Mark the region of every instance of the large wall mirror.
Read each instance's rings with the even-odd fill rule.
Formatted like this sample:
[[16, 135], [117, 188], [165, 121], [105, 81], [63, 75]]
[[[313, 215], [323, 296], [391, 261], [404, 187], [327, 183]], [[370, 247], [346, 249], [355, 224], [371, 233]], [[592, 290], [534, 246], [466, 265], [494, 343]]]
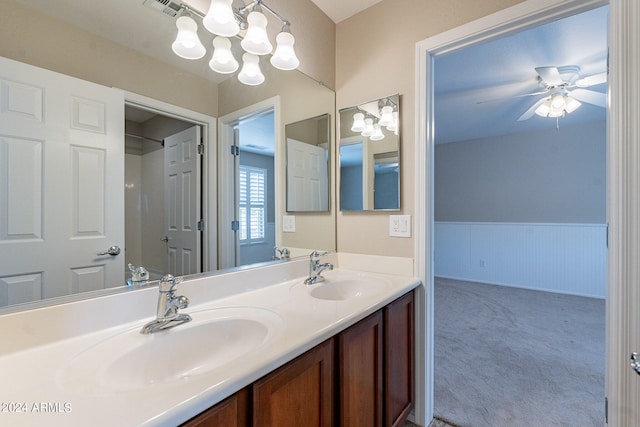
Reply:
[[340, 210], [345, 211], [394, 211], [400, 209], [400, 144], [399, 127], [400, 107], [398, 94], [340, 110], [340, 132], [339, 149], [340, 181]]
[[[4, 265], [10, 246], [0, 241], [0, 313], [132, 289], [124, 283], [132, 276], [127, 264], [147, 267], [153, 279], [166, 272], [170, 243], [180, 238], [166, 232], [167, 209], [182, 209], [184, 204], [167, 205], [175, 195], [167, 191], [166, 162], [172, 162], [166, 153], [189, 137], [196, 147], [201, 139], [206, 143], [204, 159], [197, 166], [199, 179], [191, 210], [198, 215], [193, 227], [201, 233], [194, 241], [199, 249], [191, 270], [171, 271], [177, 274], [190, 274], [255, 263], [278, 262], [273, 246], [290, 248], [292, 257], [306, 255], [312, 250], [336, 250], [334, 196], [332, 189], [328, 187], [328, 210], [298, 218], [295, 232], [282, 232], [282, 217], [286, 211], [286, 150], [285, 125], [335, 112], [335, 93], [298, 70], [284, 71], [271, 67], [267, 56], [259, 61], [266, 81], [257, 87], [240, 83], [234, 74], [227, 76], [214, 75], [208, 68], [208, 59], [182, 66], [184, 60], [172, 58], [163, 63], [163, 55], [149, 56], [153, 47], [170, 51], [176, 29], [174, 20], [146, 5], [147, 1], [117, 0], [110, 2], [110, 9], [124, 12], [105, 15], [102, 2], [83, 0], [62, 0], [60, 7], [52, 8], [49, 0], [5, 0], [5, 7], [11, 11], [10, 24], [0, 30], [0, 56], [120, 89], [132, 94], [144, 94], [140, 98], [159, 99], [157, 105], [171, 104], [176, 109], [149, 107], [135, 100], [120, 107], [122, 117], [108, 116], [107, 122], [122, 121], [119, 138], [124, 147], [119, 148], [122, 160], [119, 176], [109, 176], [108, 187], [121, 187], [115, 198], [123, 204], [117, 213], [117, 226], [126, 230], [121, 249], [119, 278], [96, 286], [90, 277], [73, 281], [67, 271], [57, 277], [62, 289], [50, 293], [45, 283], [36, 281], [22, 288], [23, 277]], [[252, 234], [250, 220], [244, 229], [233, 222], [241, 207], [240, 194], [233, 194], [236, 184], [259, 169], [264, 169], [264, 205], [262, 233]], [[234, 122], [223, 123], [223, 118], [240, 111], [262, 108], [268, 100], [271, 109], [237, 118]], [[49, 264], [55, 264], [55, 251], [44, 253], [33, 251], [26, 258], [46, 258]], [[43, 206], [50, 207], [59, 195], [42, 193]], [[90, 63], [95, 56], [109, 58], [109, 67]], [[335, 141], [335, 130], [329, 119], [327, 141]], [[239, 161], [224, 144], [234, 145], [243, 160]], [[193, 116], [179, 112], [183, 108], [199, 112]], [[145, 66], [153, 68], [152, 78], [145, 75]], [[71, 252], [61, 250], [58, 256], [70, 258]], [[107, 252], [111, 243], [105, 240], [103, 250]], [[32, 274], [45, 268], [30, 267]], [[201, 87], [192, 83], [198, 81], [206, 83]], [[329, 176], [328, 182], [335, 182], [335, 176]], [[9, 157], [0, 155], [0, 163]], [[222, 129], [231, 131], [221, 136]]]
[[286, 125], [286, 212], [329, 212], [330, 195], [329, 190], [330, 180], [330, 151], [331, 133], [330, 129], [331, 121], [329, 113], [310, 118]]

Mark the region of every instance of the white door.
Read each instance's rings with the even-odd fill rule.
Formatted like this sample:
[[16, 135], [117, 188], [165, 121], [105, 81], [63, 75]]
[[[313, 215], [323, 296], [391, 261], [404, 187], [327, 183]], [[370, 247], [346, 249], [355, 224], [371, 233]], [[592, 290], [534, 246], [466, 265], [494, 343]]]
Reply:
[[287, 211], [295, 212], [306, 211], [328, 211], [328, 180], [326, 152], [324, 148], [287, 138]]
[[104, 288], [124, 283], [124, 255], [97, 255], [112, 246], [124, 247], [124, 98], [122, 92], [0, 57], [0, 306]]
[[178, 276], [196, 273], [201, 271], [201, 232], [198, 228], [198, 223], [201, 218], [200, 187], [201, 189], [201, 157], [198, 153], [198, 146], [201, 140], [201, 130], [199, 126], [195, 126], [164, 139], [165, 177], [165, 226], [168, 250], [167, 259], [167, 273]]

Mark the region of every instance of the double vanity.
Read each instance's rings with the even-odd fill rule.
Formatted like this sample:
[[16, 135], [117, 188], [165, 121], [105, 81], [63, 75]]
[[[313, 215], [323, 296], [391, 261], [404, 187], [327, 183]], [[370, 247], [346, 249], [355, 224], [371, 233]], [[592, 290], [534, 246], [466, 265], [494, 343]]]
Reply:
[[[308, 412], [329, 426], [370, 413], [383, 425], [393, 425], [394, 411], [404, 418], [411, 407], [413, 376], [413, 291], [420, 283], [412, 275], [412, 259], [331, 253], [325, 260], [336, 268], [320, 273], [325, 279], [310, 285], [304, 283], [310, 276], [308, 259], [299, 259], [255, 268], [190, 277], [173, 288], [191, 304], [179, 310], [179, 315], [188, 314], [192, 320], [167, 329], [141, 333], [143, 326], [153, 324], [158, 300], [158, 285], [102, 297], [2, 315], [0, 325], [7, 337], [0, 353], [0, 376], [7, 385], [0, 392], [0, 425], [176, 426], [189, 421], [193, 425], [283, 425], [291, 414]], [[399, 408], [387, 407], [398, 399], [387, 398], [394, 389], [407, 396]], [[304, 410], [283, 410], [283, 404], [307, 403]], [[362, 406], [363, 396], [371, 396], [373, 407]]]

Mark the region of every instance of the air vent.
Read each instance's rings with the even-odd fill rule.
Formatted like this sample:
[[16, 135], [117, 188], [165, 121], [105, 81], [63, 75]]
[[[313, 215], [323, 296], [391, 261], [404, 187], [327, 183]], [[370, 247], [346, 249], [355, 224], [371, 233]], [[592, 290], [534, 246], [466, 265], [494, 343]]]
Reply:
[[181, 14], [182, 8], [181, 4], [172, 0], [144, 0], [143, 5], [160, 12], [164, 14], [173, 18], [177, 17]]

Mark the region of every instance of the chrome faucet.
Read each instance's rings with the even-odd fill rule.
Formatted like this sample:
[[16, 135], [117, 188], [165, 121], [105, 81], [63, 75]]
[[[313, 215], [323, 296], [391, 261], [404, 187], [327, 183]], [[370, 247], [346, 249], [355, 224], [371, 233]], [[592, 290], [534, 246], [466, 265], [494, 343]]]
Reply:
[[178, 310], [188, 307], [189, 301], [187, 297], [183, 296], [176, 296], [176, 286], [182, 282], [182, 278], [177, 278], [171, 275], [166, 275], [159, 281], [159, 294], [158, 299], [156, 320], [147, 323], [141, 330], [141, 334], [151, 334], [163, 330], [169, 329], [192, 320], [188, 314], [179, 314]]
[[326, 252], [322, 252], [314, 251], [310, 254], [310, 258], [309, 277], [303, 282], [309, 286], [318, 282], [324, 281], [324, 277], [321, 276], [321, 274], [325, 269], [333, 270], [334, 266], [330, 263], [319, 264], [320, 258], [329, 254]]
[[128, 267], [131, 272], [131, 278], [127, 280], [127, 286], [135, 286], [144, 284], [149, 278], [149, 274], [147, 270], [142, 266], [136, 267], [129, 262]]
[[272, 259], [273, 260], [286, 260], [290, 259], [290, 252], [286, 247], [281, 249], [276, 246], [274, 248], [275, 254]]

